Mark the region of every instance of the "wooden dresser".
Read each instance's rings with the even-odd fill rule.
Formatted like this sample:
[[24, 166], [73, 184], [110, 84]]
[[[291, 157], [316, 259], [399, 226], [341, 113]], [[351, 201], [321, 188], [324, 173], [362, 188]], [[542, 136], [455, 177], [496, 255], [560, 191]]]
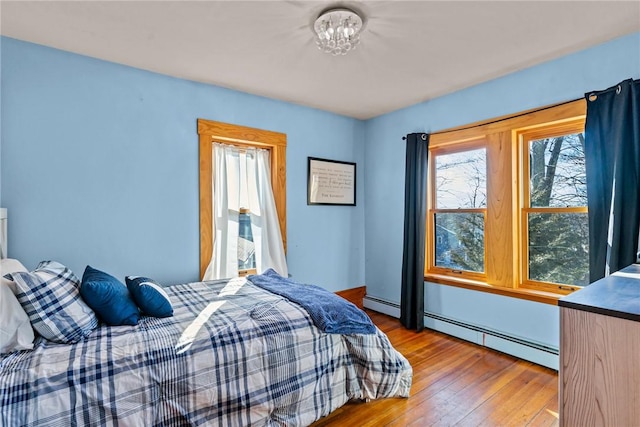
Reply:
[[635, 264], [596, 282], [559, 300], [560, 312], [560, 368], [559, 375], [560, 427], [575, 427], [602, 426], [625, 427], [640, 426], [640, 265]]

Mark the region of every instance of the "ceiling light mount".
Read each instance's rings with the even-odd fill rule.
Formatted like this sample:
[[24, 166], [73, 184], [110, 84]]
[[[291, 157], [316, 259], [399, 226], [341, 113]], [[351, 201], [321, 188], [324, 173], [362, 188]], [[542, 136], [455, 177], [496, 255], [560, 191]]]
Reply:
[[323, 11], [314, 23], [314, 30], [316, 34], [316, 44], [320, 50], [326, 53], [330, 53], [335, 56], [340, 55], [344, 55], [355, 48], [359, 44], [360, 38], [360, 33], [363, 27], [364, 22], [361, 16], [353, 10], [341, 7], [342, 8], [331, 8]]

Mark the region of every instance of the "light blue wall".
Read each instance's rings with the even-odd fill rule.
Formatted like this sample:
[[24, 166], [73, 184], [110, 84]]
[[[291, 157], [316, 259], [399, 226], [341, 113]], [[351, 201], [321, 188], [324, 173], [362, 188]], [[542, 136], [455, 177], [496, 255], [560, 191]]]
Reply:
[[[640, 78], [640, 32], [601, 45], [442, 97], [369, 120], [365, 127], [365, 196], [367, 207], [365, 222], [366, 249], [365, 264], [367, 294], [395, 303], [400, 302], [403, 227], [405, 151], [402, 136], [412, 132], [431, 132], [582, 97], [586, 91], [605, 89], [626, 78]], [[426, 283], [425, 308], [429, 312], [556, 347], [558, 346], [558, 309], [554, 306], [446, 286]]]
[[[365, 122], [226, 89], [164, 76], [2, 37], [1, 42], [1, 204], [9, 209], [10, 256], [19, 258], [30, 268], [43, 259], [56, 258], [80, 274], [88, 263], [121, 277], [126, 274], [146, 274], [170, 284], [198, 279], [198, 163], [196, 121], [198, 117], [283, 132], [288, 135], [287, 169], [288, 259], [291, 272], [300, 281], [317, 283], [333, 291], [366, 284], [368, 295], [399, 303], [402, 253], [404, 173], [404, 135], [411, 132], [429, 132], [577, 98], [590, 90], [603, 89], [629, 77], [640, 78], [640, 32], [611, 42]], [[558, 314], [557, 307], [435, 284], [426, 284], [426, 309], [434, 313], [553, 346], [558, 342]], [[358, 162], [358, 207], [306, 206], [306, 161], [307, 155]]]
[[[87, 263], [122, 278], [125, 274], [148, 275], [166, 284], [197, 280], [199, 268], [198, 141], [196, 118], [203, 118], [286, 133], [288, 138], [287, 163], [288, 259], [291, 274], [300, 281], [316, 283], [332, 291], [364, 285], [364, 123], [354, 119], [218, 87], [186, 81], [7, 38], [2, 38], [2, 112], [1, 205], [9, 209], [10, 256], [19, 259], [31, 269], [42, 259], [57, 259], [81, 275]], [[357, 207], [322, 207], [306, 205], [307, 155], [358, 162]]]

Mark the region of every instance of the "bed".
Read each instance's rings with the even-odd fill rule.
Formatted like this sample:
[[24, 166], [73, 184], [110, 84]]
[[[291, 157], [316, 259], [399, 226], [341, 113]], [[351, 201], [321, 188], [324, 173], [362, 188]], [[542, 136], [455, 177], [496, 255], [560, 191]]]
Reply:
[[95, 426], [161, 426], [206, 425], [237, 426], [259, 425], [272, 426], [302, 426], [311, 424], [351, 400], [367, 400], [391, 397], [408, 397], [411, 384], [412, 370], [406, 359], [392, 347], [387, 337], [376, 328], [373, 334], [335, 334], [321, 332], [304, 308], [284, 297], [257, 286], [244, 278], [176, 285], [164, 288], [173, 305], [174, 315], [168, 318], [142, 317], [136, 326], [99, 326], [76, 344], [59, 344], [36, 336], [33, 350], [13, 352], [0, 358], [0, 426], [90, 425]]

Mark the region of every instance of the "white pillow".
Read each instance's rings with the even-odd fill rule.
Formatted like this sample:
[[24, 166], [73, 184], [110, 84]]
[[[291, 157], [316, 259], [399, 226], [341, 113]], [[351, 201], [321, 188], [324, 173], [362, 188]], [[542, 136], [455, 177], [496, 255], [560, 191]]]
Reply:
[[28, 316], [15, 296], [11, 288], [15, 288], [15, 283], [3, 277], [6, 274], [17, 272], [27, 272], [28, 270], [18, 261], [14, 259], [0, 259], [0, 354], [21, 350], [29, 350], [33, 348], [34, 333]]

